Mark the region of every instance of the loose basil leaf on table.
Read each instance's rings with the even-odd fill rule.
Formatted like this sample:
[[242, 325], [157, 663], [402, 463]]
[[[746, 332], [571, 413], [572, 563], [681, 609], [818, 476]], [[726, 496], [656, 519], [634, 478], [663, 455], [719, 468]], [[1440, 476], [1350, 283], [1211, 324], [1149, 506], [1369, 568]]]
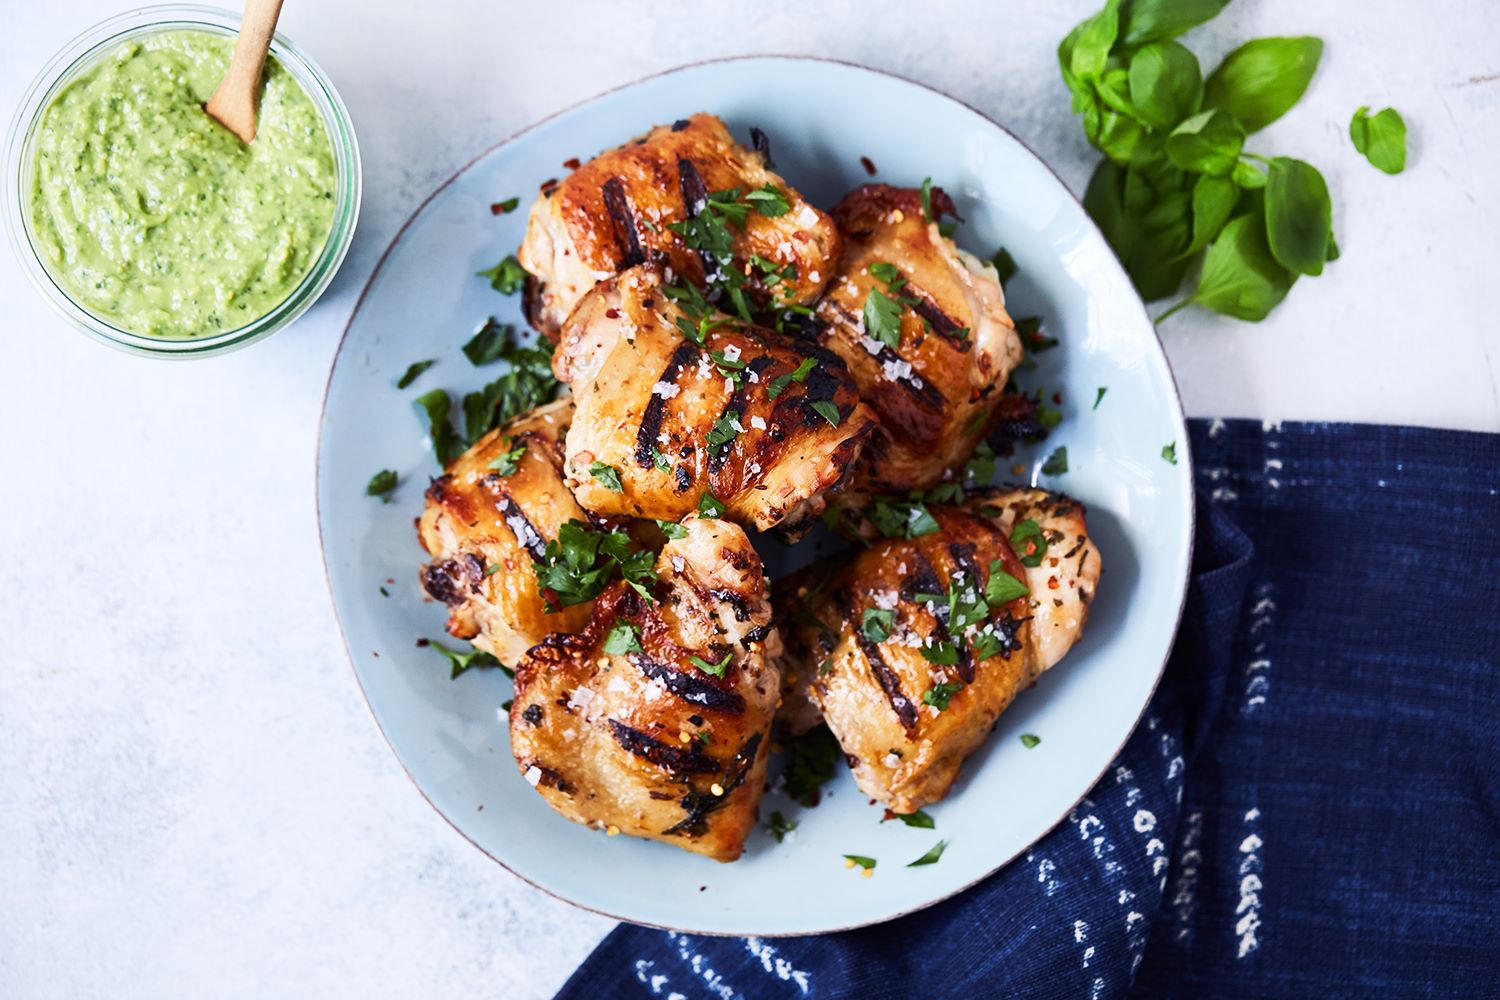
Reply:
[[1203, 104], [1205, 108], [1220, 109], [1237, 119], [1246, 132], [1253, 133], [1267, 126], [1293, 107], [1305, 91], [1319, 62], [1322, 50], [1322, 39], [1305, 36], [1263, 38], [1250, 41], [1231, 52], [1205, 82]]
[[1270, 162], [1267, 184], [1264, 191], [1269, 249], [1277, 261], [1289, 270], [1313, 276], [1321, 274], [1327, 257], [1332, 236], [1330, 197], [1322, 175], [1316, 168], [1302, 161], [1278, 156]]
[[1274, 257], [1267, 242], [1265, 217], [1260, 211], [1235, 217], [1222, 230], [1218, 238], [1208, 249], [1198, 287], [1189, 301], [1221, 313], [1250, 321], [1261, 320], [1284, 299], [1297, 276], [1280, 265]]
[[1192, 256], [1207, 246], [1221, 230], [1230, 217], [1239, 199], [1240, 191], [1234, 181], [1228, 178], [1203, 175], [1199, 177], [1194, 186], [1192, 196], [1192, 242], [1182, 256]]
[[1393, 175], [1401, 173], [1404, 169], [1406, 158], [1406, 126], [1399, 112], [1392, 108], [1386, 108], [1371, 117], [1368, 113], [1368, 107], [1361, 107], [1355, 113], [1350, 123], [1350, 136], [1356, 150], [1365, 156], [1372, 165], [1386, 173]]

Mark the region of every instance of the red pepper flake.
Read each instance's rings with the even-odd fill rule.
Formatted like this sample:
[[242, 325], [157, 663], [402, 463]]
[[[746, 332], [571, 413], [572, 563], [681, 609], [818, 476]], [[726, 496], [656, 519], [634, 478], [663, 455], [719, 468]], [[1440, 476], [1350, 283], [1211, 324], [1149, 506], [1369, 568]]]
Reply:
[[544, 192], [556, 187], [559, 183], [558, 179], [554, 178], [550, 178], [541, 183], [540, 188]]
[[579, 169], [581, 164], [578, 158], [574, 157], [563, 162], [563, 167], [571, 171]]
[[876, 175], [877, 171], [876, 167], [872, 160], [866, 156], [860, 156], [860, 162], [868, 175], [872, 176]]
[[614, 308], [610, 308], [606, 310], [606, 316], [611, 319], [618, 319], [620, 314], [618, 310]]
[[1056, 576], [1050, 576], [1048, 582], [1048, 588], [1054, 590], [1059, 589], [1059, 582]]
[[1053, 403], [1060, 405], [1062, 401], [1060, 393], [1054, 393], [1052, 397]]

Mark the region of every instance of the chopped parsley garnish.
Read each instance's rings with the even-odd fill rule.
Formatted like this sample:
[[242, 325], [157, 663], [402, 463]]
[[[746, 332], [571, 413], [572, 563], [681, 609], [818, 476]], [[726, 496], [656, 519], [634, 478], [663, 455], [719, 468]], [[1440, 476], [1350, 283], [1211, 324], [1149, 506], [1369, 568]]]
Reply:
[[396, 487], [398, 480], [397, 474], [394, 470], [384, 469], [372, 476], [368, 483], [365, 491], [367, 496], [380, 496], [386, 504], [390, 502], [388, 494]]
[[793, 372], [783, 374], [770, 380], [767, 387], [767, 395], [770, 400], [775, 400], [790, 384], [804, 382], [810, 373], [817, 365], [817, 358], [809, 357], [802, 360]]
[[493, 289], [505, 295], [511, 295], [520, 291], [528, 274], [513, 255], [505, 258], [492, 268], [477, 273], [479, 276], [487, 278]]
[[798, 824], [794, 821], [788, 821], [779, 810], [772, 812], [767, 827], [768, 831], [775, 839], [777, 843], [782, 843], [785, 835], [795, 830]]
[[785, 194], [774, 185], [768, 182], [762, 188], [745, 193], [744, 199], [762, 216], [773, 218], [785, 215], [790, 209], [790, 204]]
[[499, 563], [495, 563], [487, 568], [482, 575], [483, 578], [488, 578], [496, 574], [502, 569], [502, 565]]
[[1006, 284], [1017, 272], [1018, 268], [1013, 258], [1006, 249], [1002, 247], [991, 257], [991, 262], [996, 269], [1003, 290]]
[[1161, 457], [1172, 465], [1178, 464], [1176, 452], [1176, 444], [1175, 441], [1161, 448]]
[[500, 709], [508, 713], [511, 709], [514, 702], [514, 699], [507, 699], [501, 703]]
[[426, 370], [436, 363], [435, 359], [425, 359], [411, 364], [397, 381], [395, 386], [399, 389], [407, 388]]
[[1027, 348], [1033, 353], [1040, 353], [1058, 345], [1059, 341], [1055, 338], [1045, 336], [1040, 332], [1041, 318], [1036, 316], [1017, 318], [1014, 324], [1017, 334], [1022, 337]]
[[707, 519], [719, 519], [726, 513], [727, 508], [708, 491], [704, 490], [701, 494], [697, 509], [700, 517]]
[[663, 520], [657, 520], [656, 523], [667, 539], [672, 540], [680, 539], [686, 536], [687, 530], [680, 523]]
[[872, 870], [876, 867], [877, 863], [876, 859], [870, 857], [858, 855], [846, 854], [842, 857], [852, 863], [849, 867], [857, 866], [867, 871]]
[[[935, 664], [945, 666], [956, 665], [959, 659], [958, 650], [953, 642], [946, 640], [937, 640], [924, 645], [919, 650], [924, 659]], [[961, 684], [942, 684], [924, 694], [924, 702], [935, 705], [941, 710], [947, 707], [947, 703], [952, 694], [961, 688]], [[949, 687], [953, 689], [945, 694], [940, 690]], [[940, 697], [941, 703], [936, 699]]]
[[1025, 748], [1030, 749], [1038, 745], [1041, 741], [1040, 737], [1030, 733], [1022, 733], [1019, 738]]
[[547, 543], [543, 559], [533, 563], [539, 592], [545, 599], [549, 611], [586, 602], [596, 598], [617, 571], [624, 581], [649, 601], [648, 585], [656, 582], [653, 553], [633, 549], [630, 537], [622, 530], [594, 531], [580, 521], [570, 520], [560, 527], [557, 538]]
[[429, 645], [447, 658], [451, 666], [450, 680], [456, 678], [471, 668], [499, 667], [509, 676], [513, 676], [513, 672], [506, 668], [490, 653], [471, 648], [468, 654], [449, 649], [435, 640], [430, 640]]
[[895, 818], [899, 820], [905, 825], [912, 828], [935, 829], [935, 823], [931, 816], [920, 810], [906, 814], [895, 814]]
[[604, 462], [596, 461], [590, 465], [589, 470], [591, 477], [612, 492], [623, 493], [623, 488], [618, 469]]
[[811, 403], [812, 409], [826, 420], [831, 426], [836, 427], [840, 425], [841, 416], [837, 405], [831, 401], [822, 400]]
[[707, 447], [712, 451], [733, 441], [739, 433], [736, 426], [739, 419], [739, 414], [732, 411], [718, 418], [706, 437]]
[[[487, 468], [503, 478], [514, 474], [518, 470], [520, 461], [526, 453], [527, 447], [523, 444], [517, 447], [512, 448], [502, 453], [488, 464]], [[511, 443], [508, 439], [507, 444]]]
[[1095, 400], [1092, 409], [1097, 410], [1100, 403], [1104, 397], [1108, 390], [1108, 386], [1100, 386], [1097, 390]]
[[383, 586], [378, 588], [380, 593], [384, 597], [389, 598], [390, 594], [388, 590]]
[[671, 466], [669, 461], [666, 456], [659, 447], [652, 445], [652, 460], [654, 465], [659, 471], [666, 472], [671, 472]]
[[632, 652], [642, 652], [638, 627], [621, 619], [617, 618], [613, 626], [607, 636], [602, 648], [604, 653], [617, 656]]
[[[965, 687], [961, 682], [946, 682], [934, 686], [925, 691], [922, 698], [924, 703], [935, 707], [940, 711], [946, 710], [952, 697]], [[925, 646], [923, 650], [925, 656], [926, 650]], [[956, 662], [956, 658], [951, 662]]]
[[471, 441], [518, 416], [552, 400], [560, 386], [551, 369], [552, 344], [539, 337], [533, 346], [525, 347], [518, 343], [512, 327], [503, 324], [504, 339], [499, 348], [498, 358], [510, 364], [509, 370], [477, 392], [466, 394], [463, 401], [466, 431]]
[[1038, 404], [1036, 414], [1037, 421], [1048, 430], [1055, 429], [1060, 423], [1062, 419], [1061, 411], [1048, 405], [1042, 395], [1039, 389], [1036, 397]]
[[865, 512], [871, 522], [884, 538], [913, 539], [939, 531], [939, 526], [921, 499], [920, 493], [913, 493], [908, 501], [879, 498]]
[[1014, 526], [1010, 540], [1022, 564], [1029, 568], [1038, 567], [1048, 551], [1048, 544], [1044, 532], [1035, 520], [1028, 518], [1021, 521]]
[[519, 197], [511, 197], [500, 202], [492, 203], [490, 207], [492, 214], [507, 214], [515, 210], [519, 204]]
[[417, 398], [414, 402], [426, 412], [434, 454], [440, 466], [445, 467], [462, 454], [467, 444], [454, 429], [449, 418], [451, 401], [447, 392], [437, 388]]
[[1069, 472], [1067, 450], [1066, 446], [1059, 446], [1050, 454], [1041, 467], [1043, 473], [1049, 475], [1060, 475]]
[[860, 630], [863, 637], [873, 643], [882, 643], [890, 636], [894, 622], [894, 610], [869, 608], [863, 612]]
[[827, 726], [819, 726], [804, 734], [788, 740], [789, 762], [784, 773], [784, 789], [787, 795], [805, 807], [817, 806], [821, 793], [821, 787], [833, 778], [838, 765], [842, 760], [841, 748]]
[[727, 666], [732, 658], [732, 651], [726, 653], [721, 660], [712, 663], [694, 655], [689, 657], [691, 663], [706, 673], [719, 677], [723, 677]]
[[980, 442], [975, 449], [974, 456], [966, 462], [964, 470], [964, 479], [966, 483], [977, 485], [987, 484], [992, 481], [996, 471], [996, 457], [992, 447], [986, 442]]
[[947, 845], [947, 841], [940, 840], [937, 844], [921, 857], [907, 865], [907, 867], [915, 867], [929, 865], [936, 863], [942, 855]]
[[932, 187], [932, 178], [929, 176], [922, 181], [920, 188], [920, 197], [924, 219], [929, 222], [936, 221], [932, 209], [931, 195]]
[[1029, 594], [1029, 588], [1026, 583], [1012, 576], [1003, 569], [1003, 560], [995, 559], [990, 562], [988, 578], [985, 590], [985, 599], [991, 608], [998, 608], [1012, 601]]
[[927, 502], [938, 504], [961, 504], [965, 498], [964, 488], [958, 481], [938, 484], [927, 491], [925, 498]]
[[871, 263], [868, 267], [870, 274], [877, 279], [889, 285], [902, 280], [900, 270], [894, 265], [888, 262], [878, 261]]
[[888, 347], [894, 349], [898, 347], [901, 339], [901, 323], [902, 307], [900, 303], [887, 296], [877, 289], [871, 288], [867, 295], [863, 311], [863, 322], [866, 335]]
[[514, 328], [508, 324], [501, 324], [491, 316], [481, 327], [470, 340], [463, 345], [462, 351], [474, 366], [487, 365], [503, 357], [507, 347], [514, 340]]

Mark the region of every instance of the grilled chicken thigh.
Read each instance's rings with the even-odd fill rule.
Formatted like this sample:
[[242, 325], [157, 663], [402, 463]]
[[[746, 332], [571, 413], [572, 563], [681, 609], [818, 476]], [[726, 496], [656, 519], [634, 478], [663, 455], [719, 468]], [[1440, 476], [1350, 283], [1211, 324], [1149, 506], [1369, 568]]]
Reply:
[[750, 262], [754, 256], [788, 270], [774, 289], [777, 302], [804, 306], [818, 297], [839, 256], [839, 233], [828, 215], [810, 205], [771, 168], [767, 149], [748, 150], [735, 142], [722, 122], [712, 115], [698, 114], [668, 126], [656, 127], [645, 135], [595, 157], [552, 188], [545, 189], [533, 205], [518, 260], [532, 277], [526, 296], [528, 317], [537, 329], [553, 339], [579, 300], [599, 281], [623, 269], [646, 262], [662, 263], [701, 287], [713, 280], [725, 285], [720, 262], [698, 239], [671, 229], [701, 213], [715, 194], [715, 203], [740, 206], [715, 213], [728, 227], [713, 234], [739, 274], [747, 277], [748, 293], [762, 303], [772, 294]]
[[448, 631], [509, 664], [550, 633], [575, 631], [587, 624], [590, 608], [585, 604], [548, 614], [538, 590], [533, 564], [565, 521], [588, 519], [563, 482], [563, 435], [568, 427], [573, 406], [567, 399], [541, 407], [484, 436], [428, 487], [426, 507], [418, 523], [419, 541], [434, 560], [420, 571], [425, 593], [449, 606]]
[[[839, 488], [875, 424], [870, 409], [860, 402], [847, 368], [836, 354], [818, 346], [745, 324], [668, 296], [683, 292], [680, 286], [664, 287], [661, 269], [641, 265], [604, 282], [582, 300], [564, 328], [553, 359], [555, 374], [571, 384], [577, 409], [566, 440], [566, 473], [580, 505], [596, 514], [672, 520], [722, 503], [726, 518], [763, 530], [778, 524], [788, 532], [822, 511], [826, 492]], [[707, 329], [701, 346], [684, 336], [683, 325], [695, 333]]]
[[666, 543], [656, 563], [657, 582], [650, 601], [618, 581], [596, 599], [590, 624], [580, 633], [551, 635], [518, 662], [510, 721], [511, 740], [520, 773], [565, 817], [594, 827], [667, 842], [721, 861], [736, 860], [753, 825], [765, 778], [769, 730], [778, 695], [779, 673], [767, 658], [767, 645], [775, 652], [769, 600], [759, 557], [738, 525], [693, 517], [683, 522], [683, 535]]
[[[842, 258], [817, 311], [823, 343], [847, 361], [863, 399], [875, 410], [881, 430], [863, 454], [862, 477], [872, 491], [896, 492], [929, 488], [942, 480], [945, 472], [964, 461], [1000, 418], [994, 412], [1008, 377], [1022, 358], [1022, 343], [1005, 308], [1003, 292], [995, 268], [961, 250], [939, 231], [935, 218], [953, 210], [951, 200], [939, 188], [930, 191], [933, 220], [927, 219], [918, 190], [870, 184], [850, 192], [832, 211], [844, 237]], [[886, 317], [871, 328], [871, 312], [884, 308]]]
[[811, 568], [777, 593], [782, 605], [783, 670], [789, 681], [781, 716], [795, 729], [810, 727], [820, 712], [851, 761], [859, 788], [898, 813], [910, 813], [945, 796], [965, 759], [983, 743], [994, 723], [1015, 696], [1061, 657], [1080, 635], [1100, 574], [1099, 554], [1088, 538], [1082, 507], [1074, 501], [1037, 490], [985, 491], [962, 507], [931, 507], [938, 530], [914, 539], [888, 539], [874, 544], [846, 562]]

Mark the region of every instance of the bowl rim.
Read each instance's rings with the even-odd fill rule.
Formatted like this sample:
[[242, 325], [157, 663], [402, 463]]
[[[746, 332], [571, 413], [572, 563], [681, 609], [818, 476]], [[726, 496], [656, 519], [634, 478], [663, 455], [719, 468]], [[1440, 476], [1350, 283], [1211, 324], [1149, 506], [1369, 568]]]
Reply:
[[355, 234], [362, 198], [362, 170], [357, 138], [346, 104], [319, 65], [279, 30], [272, 38], [271, 53], [307, 93], [326, 129], [334, 159], [337, 181], [333, 216], [323, 246], [300, 282], [267, 313], [235, 328], [203, 337], [167, 338], [133, 333], [91, 312], [64, 289], [36, 247], [30, 215], [30, 183], [36, 135], [42, 116], [65, 86], [128, 40], [175, 29], [233, 35], [242, 19], [235, 11], [199, 4], [161, 4], [137, 8], [105, 19], [71, 38], [35, 75], [12, 116], [5, 139], [5, 173], [3, 181], [3, 214], [11, 247], [31, 283], [61, 317], [93, 339], [134, 355], [171, 359], [199, 358], [226, 353], [247, 346], [292, 323], [322, 295], [345, 259]]
[[[437, 185], [411, 211], [381, 253], [359, 293], [337, 345], [325, 384], [314, 463], [314, 502], [326, 587], [348, 664], [377, 729], [402, 770], [424, 800], [456, 833], [490, 860], [521, 881], [577, 909], [638, 926], [710, 937], [805, 937], [849, 931], [897, 920], [962, 894], [996, 874], [1057, 828], [1100, 782], [1142, 722], [1159, 687], [1182, 623], [1191, 577], [1198, 516], [1191, 449], [1179, 452], [1179, 466], [1188, 484], [1187, 513], [1178, 602], [1168, 642], [1136, 718], [1097, 773], [1072, 802], [1029, 843], [953, 890], [900, 911], [830, 928], [801, 931], [757, 930], [707, 930], [656, 923], [614, 913], [573, 899], [523, 875], [469, 835], [434, 801], [414, 776], [381, 723], [358, 670], [333, 587], [323, 521], [322, 458], [332, 384], [354, 322], [396, 246], [435, 199], [485, 157], [551, 121], [611, 95], [655, 79], [718, 64], [752, 61], [789, 61], [826, 64], [891, 78], [959, 106], [1011, 139], [1050, 174], [1068, 199], [1077, 206], [1086, 226], [1108, 245], [1103, 233], [1056, 171], [1026, 143], [988, 114], [934, 86], [888, 70], [826, 56], [780, 53], [752, 53], [693, 61], [637, 77], [564, 106], [513, 131], [474, 154]], [[1116, 257], [1112, 264], [1154, 335], [1172, 393], [1166, 400], [1186, 435], [1186, 415], [1175, 373], [1151, 314]]]

